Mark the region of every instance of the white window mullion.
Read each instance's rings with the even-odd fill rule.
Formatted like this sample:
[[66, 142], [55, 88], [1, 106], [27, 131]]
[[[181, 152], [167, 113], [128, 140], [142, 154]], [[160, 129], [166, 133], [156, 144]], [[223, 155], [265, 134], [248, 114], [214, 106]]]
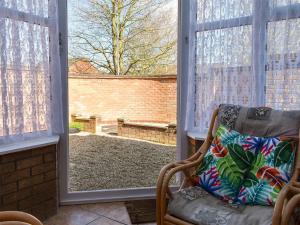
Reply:
[[[193, 85], [189, 87], [188, 99], [188, 103], [187, 107], [191, 109], [189, 117], [191, 118], [195, 118], [194, 113], [195, 115], [195, 91], [196, 87], [195, 85], [196, 65], [196, 39], [197, 31], [196, 33], [197, 21], [197, 2], [196, 0], [192, 0], [191, 2], [190, 9], [190, 19], [189, 40], [189, 59], [190, 65], [194, 65], [189, 67], [188, 79], [189, 79], [188, 83]], [[192, 121], [189, 119], [190, 124], [187, 124], [188, 127], [193, 127], [195, 122], [194, 120]]]
[[269, 5], [267, 0], [254, 0], [253, 17], [253, 48], [252, 59], [254, 78], [253, 85], [252, 89], [256, 91], [256, 95], [253, 95], [255, 99], [252, 99], [252, 105], [260, 106], [264, 106], [265, 104], [266, 92], [265, 94], [266, 82], [266, 74], [267, 52], [267, 33], [268, 9]]
[[[194, 58], [196, 46], [195, 45], [195, 30], [197, 6], [197, 0], [186, 1], [184, 0], [179, 0], [179, 19], [178, 42], [178, 76], [177, 83], [178, 87], [177, 94], [178, 98], [177, 105], [177, 156], [178, 159], [186, 159], [188, 156], [187, 145], [188, 147], [187, 131], [193, 127], [194, 121], [194, 109], [195, 105], [194, 97], [194, 93], [192, 89], [194, 89], [194, 81], [195, 75], [192, 71], [196, 69], [192, 67], [196, 64], [191, 64], [191, 58]], [[195, 59], [192, 60], [194, 63]]]
[[0, 5], [0, 18], [7, 18], [28, 23], [35, 24], [46, 27], [50, 26], [49, 25], [49, 20], [48, 18], [39, 16], [24, 12], [13, 9], [12, 9], [5, 7], [1, 7]]
[[0, 50], [1, 48], [0, 55], [0, 70], [1, 90], [1, 100], [2, 106], [0, 106], [0, 107], [2, 111], [2, 126], [4, 126], [0, 128], [1, 131], [2, 129], [1, 135], [5, 137], [9, 135], [10, 131], [10, 129], [9, 122], [7, 118], [9, 118], [9, 108], [7, 100], [8, 92], [8, 87], [7, 80], [8, 82], [7, 63], [7, 39], [6, 37], [7, 29], [5, 25], [5, 20], [4, 20], [0, 18]]
[[273, 9], [270, 13], [268, 21], [271, 22], [290, 19], [295, 19], [299, 18], [300, 5], [299, 3], [295, 3], [295, 4], [284, 6], [278, 7]]
[[242, 26], [251, 25], [252, 23], [252, 16], [243, 16], [245, 17], [241, 17], [223, 20], [216, 21], [197, 24], [195, 29], [196, 29], [197, 32], [201, 32], [205, 31], [221, 29], [237, 27]]

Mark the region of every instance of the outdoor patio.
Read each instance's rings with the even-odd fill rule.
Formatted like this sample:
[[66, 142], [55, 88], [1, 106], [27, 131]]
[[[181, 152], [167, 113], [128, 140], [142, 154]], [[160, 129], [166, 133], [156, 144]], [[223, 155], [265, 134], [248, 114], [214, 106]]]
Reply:
[[69, 175], [70, 179], [70, 183], [69, 187], [70, 191], [80, 191], [123, 188], [144, 187], [148, 187], [155, 186], [158, 175], [161, 168], [168, 163], [176, 159], [176, 146], [156, 144], [149, 142], [111, 136], [105, 136], [95, 135], [84, 133], [74, 134], [69, 136], [70, 166]]

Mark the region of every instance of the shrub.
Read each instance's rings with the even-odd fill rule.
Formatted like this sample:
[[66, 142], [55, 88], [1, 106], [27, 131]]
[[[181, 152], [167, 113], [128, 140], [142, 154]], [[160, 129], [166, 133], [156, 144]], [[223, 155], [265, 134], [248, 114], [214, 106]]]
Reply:
[[69, 124], [69, 128], [72, 128], [77, 129], [81, 131], [83, 130], [83, 124], [82, 124], [78, 122], [72, 122]]

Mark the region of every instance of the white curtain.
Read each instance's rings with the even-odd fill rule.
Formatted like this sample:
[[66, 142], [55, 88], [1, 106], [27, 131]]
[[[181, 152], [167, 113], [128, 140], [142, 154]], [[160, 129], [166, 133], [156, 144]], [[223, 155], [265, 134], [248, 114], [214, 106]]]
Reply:
[[60, 67], [59, 46], [57, 0], [0, 0], [0, 109], [0, 143], [5, 143], [22, 140], [35, 137], [63, 133], [61, 90], [61, 76]]
[[195, 71], [190, 76], [189, 88], [190, 92], [188, 101], [193, 102], [194, 107], [189, 107], [187, 117], [187, 129], [205, 133], [207, 131], [213, 110], [221, 103], [228, 103], [249, 106], [267, 106], [278, 109], [300, 109], [300, 0], [197, 0], [195, 26], [191, 26], [195, 35]]

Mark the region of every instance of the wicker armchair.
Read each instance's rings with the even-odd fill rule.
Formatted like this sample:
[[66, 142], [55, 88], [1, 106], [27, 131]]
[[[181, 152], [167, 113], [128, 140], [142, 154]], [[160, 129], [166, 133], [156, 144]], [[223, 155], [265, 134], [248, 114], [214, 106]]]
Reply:
[[43, 225], [38, 219], [31, 215], [23, 212], [15, 211], [2, 211], [4, 212], [0, 212], [0, 225], [29, 225], [27, 224], [34, 225]]
[[[171, 201], [174, 195], [179, 192], [172, 193], [169, 187], [169, 183], [171, 179], [176, 173], [181, 172], [184, 176], [183, 182], [179, 190], [179, 191], [191, 186], [193, 186], [193, 174], [195, 174], [195, 170], [201, 163], [205, 155], [213, 140], [213, 132], [219, 111], [219, 109], [214, 111], [206, 140], [196, 154], [185, 160], [168, 164], [162, 168], [157, 183], [157, 199], [156, 217], [158, 225], [169, 225], [173, 224], [178, 225], [191, 225], [193, 224], [177, 216], [171, 215], [168, 211], [168, 200]], [[299, 143], [296, 155], [294, 170], [290, 184], [285, 186], [281, 191], [275, 205], [272, 218], [272, 225], [289, 225], [296, 208], [300, 206], [300, 185], [299, 181], [300, 171], [300, 143]]]

